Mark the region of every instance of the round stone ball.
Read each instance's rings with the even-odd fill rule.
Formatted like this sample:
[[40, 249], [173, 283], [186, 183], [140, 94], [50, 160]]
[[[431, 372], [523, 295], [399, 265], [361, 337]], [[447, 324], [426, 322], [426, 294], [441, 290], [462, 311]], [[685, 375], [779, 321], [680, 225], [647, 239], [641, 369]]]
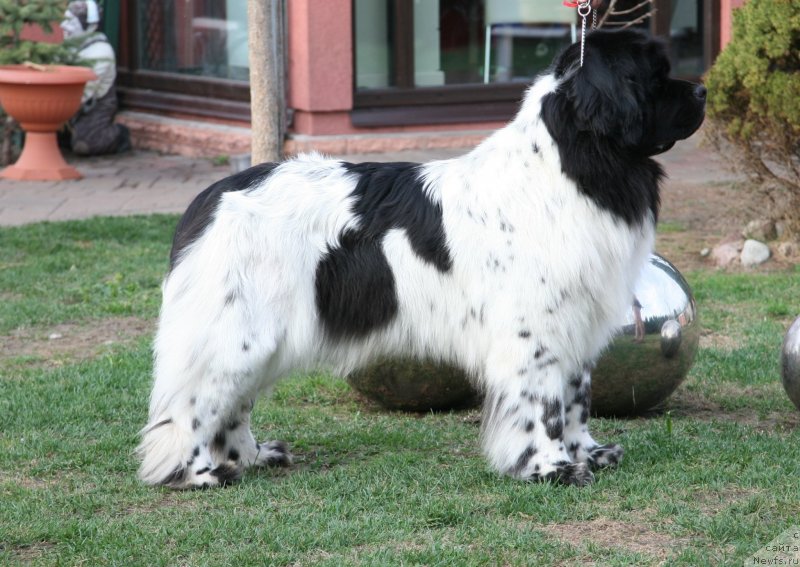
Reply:
[[695, 301], [689, 285], [674, 265], [658, 254], [652, 254], [635, 284], [635, 296], [625, 321], [592, 373], [592, 414], [599, 416], [634, 416], [659, 407], [677, 388], [685, 378], [693, 362], [698, 347], [700, 332]]
[[787, 332], [783, 343], [781, 355], [781, 366], [782, 384], [789, 398], [796, 407], [800, 410], [800, 316], [792, 324]]
[[463, 371], [450, 365], [428, 361], [417, 361], [405, 359], [387, 359], [350, 374], [347, 378], [350, 385], [361, 394], [388, 409], [421, 412], [437, 410], [463, 409], [477, 406], [480, 402], [480, 397]]
[[[699, 329], [694, 298], [688, 284], [676, 268], [662, 256], [653, 253], [638, 279], [632, 304], [625, 323], [600, 360], [592, 376], [592, 411], [594, 415], [623, 417], [641, 414], [661, 404], [683, 381], [693, 361], [699, 341]], [[482, 398], [463, 371], [452, 366], [429, 361], [421, 362], [405, 359], [388, 359], [349, 375], [348, 382], [358, 392], [388, 409], [414, 411], [461, 409], [477, 406]]]

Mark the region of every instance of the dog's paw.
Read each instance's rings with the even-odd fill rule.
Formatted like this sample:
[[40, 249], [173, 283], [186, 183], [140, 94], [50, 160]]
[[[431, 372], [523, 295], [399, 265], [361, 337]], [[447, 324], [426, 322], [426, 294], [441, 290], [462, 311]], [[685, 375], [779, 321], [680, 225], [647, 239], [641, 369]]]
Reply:
[[258, 444], [257, 453], [254, 462], [254, 466], [287, 467], [292, 465], [293, 461], [293, 457], [288, 448], [287, 444], [282, 441], [270, 441]]
[[624, 450], [620, 445], [614, 444], [607, 444], [594, 447], [589, 452], [587, 461], [590, 468], [594, 470], [605, 468], [610, 468], [618, 466], [622, 459], [624, 454]]
[[594, 482], [594, 475], [585, 463], [581, 462], [575, 463], [563, 461], [546, 468], [553, 469], [546, 472], [535, 472], [527, 479], [534, 482], [552, 482], [565, 485], [588, 486]]
[[206, 489], [231, 485], [241, 478], [243, 470], [241, 465], [233, 461], [229, 461], [213, 467], [207, 466], [194, 470], [184, 467], [177, 469], [165, 479], [158, 483], [172, 489], [181, 490]]

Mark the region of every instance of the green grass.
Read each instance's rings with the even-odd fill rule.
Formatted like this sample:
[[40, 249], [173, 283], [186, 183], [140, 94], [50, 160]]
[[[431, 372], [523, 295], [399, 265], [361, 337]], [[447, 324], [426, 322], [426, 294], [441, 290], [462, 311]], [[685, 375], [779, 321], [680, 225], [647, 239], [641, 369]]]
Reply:
[[[249, 471], [241, 484], [222, 490], [177, 493], [140, 485], [132, 452], [146, 416], [151, 364], [149, 336], [106, 348], [101, 354], [49, 364], [43, 356], [9, 354], [0, 363], [0, 564], [69, 565], [567, 565], [593, 562], [604, 565], [679, 565], [740, 564], [800, 518], [800, 413], [790, 404], [779, 383], [778, 354], [785, 329], [800, 309], [800, 279], [796, 272], [761, 275], [689, 274], [707, 336], [686, 382], [671, 400], [669, 413], [631, 420], [593, 420], [596, 437], [622, 443], [628, 452], [619, 470], [599, 472], [595, 484], [585, 489], [515, 482], [489, 471], [478, 450], [474, 413], [405, 414], [384, 412], [362, 402], [341, 379], [318, 375], [283, 381], [270, 402], [260, 401], [253, 414], [253, 427], [260, 437], [288, 440], [297, 458], [292, 470]], [[46, 224], [0, 230], [0, 340], [9, 333], [67, 322], [86, 327], [121, 317], [155, 318], [174, 217], [156, 216]]]

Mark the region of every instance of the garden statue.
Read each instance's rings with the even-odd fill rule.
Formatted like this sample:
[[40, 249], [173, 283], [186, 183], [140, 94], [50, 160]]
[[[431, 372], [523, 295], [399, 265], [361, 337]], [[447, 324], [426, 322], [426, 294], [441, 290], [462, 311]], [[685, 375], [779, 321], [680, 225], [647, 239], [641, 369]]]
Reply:
[[88, 82], [84, 90], [80, 110], [67, 122], [67, 146], [77, 155], [97, 155], [123, 152], [131, 148], [130, 133], [126, 126], [114, 123], [114, 118], [118, 108], [116, 91], [114, 84], [116, 77], [116, 62], [114, 50], [105, 35], [98, 31], [100, 19], [100, 10], [95, 0], [81, 0], [69, 2], [61, 26], [65, 40], [74, 40], [80, 59], [90, 62], [97, 79]]

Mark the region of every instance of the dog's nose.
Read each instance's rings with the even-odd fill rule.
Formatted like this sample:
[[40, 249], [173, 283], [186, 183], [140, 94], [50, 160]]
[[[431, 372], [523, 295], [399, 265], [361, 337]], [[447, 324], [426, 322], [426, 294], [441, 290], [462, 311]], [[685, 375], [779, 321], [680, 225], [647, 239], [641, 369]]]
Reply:
[[706, 99], [707, 91], [706, 87], [703, 85], [697, 85], [695, 88], [694, 92], [694, 96], [699, 99], [704, 100]]

